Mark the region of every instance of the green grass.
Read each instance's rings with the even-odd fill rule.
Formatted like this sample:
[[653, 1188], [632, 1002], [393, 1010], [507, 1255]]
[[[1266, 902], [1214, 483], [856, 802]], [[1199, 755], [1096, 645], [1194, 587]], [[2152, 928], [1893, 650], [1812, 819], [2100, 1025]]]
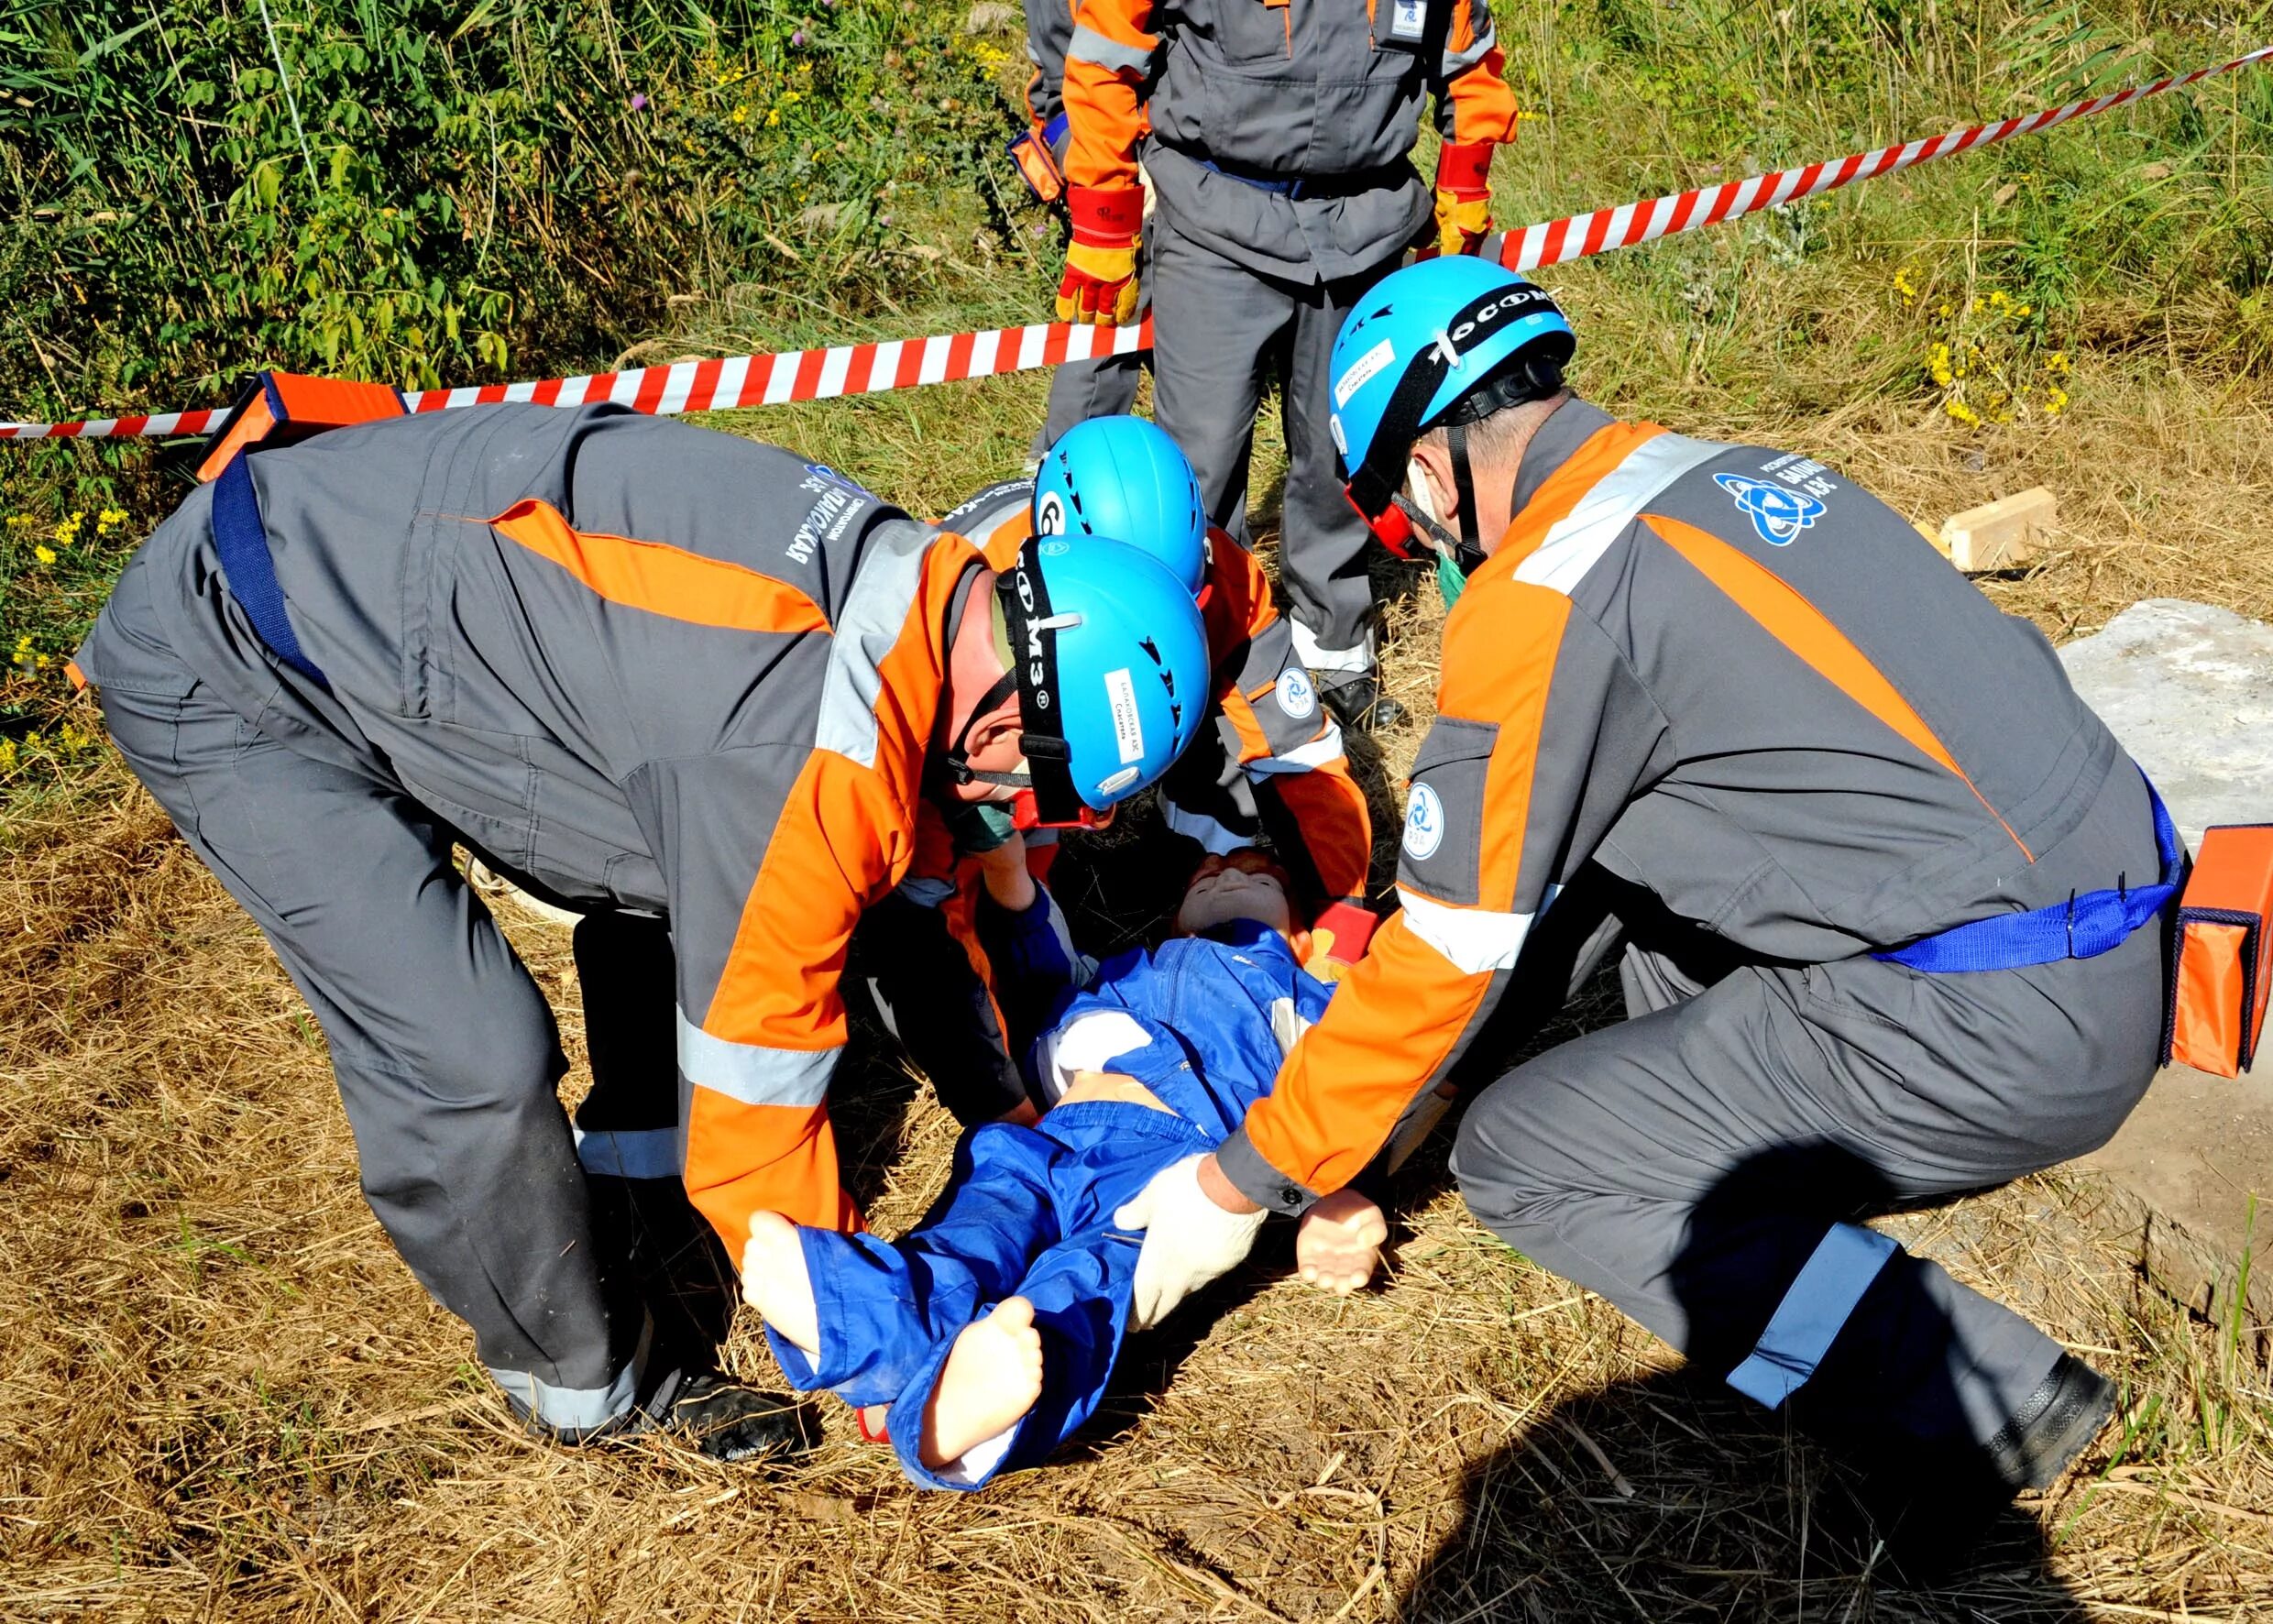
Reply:
[[[303, 157], [254, 7], [147, 9], [137, 0], [0, 0], [0, 192], [12, 218], [0, 250], [0, 409], [18, 416], [219, 403], [233, 373], [262, 362], [449, 383], [607, 367], [639, 340], [634, 361], [948, 330], [1044, 315], [1060, 239], [999, 158], [1024, 72], [1013, 10], [941, 3], [620, 0], [440, 5], [324, 0], [271, 5], [314, 167]], [[2159, 410], [2183, 378], [2195, 418], [2255, 396], [2273, 357], [2273, 73], [2258, 69], [2108, 116], [1660, 244], [1541, 273], [1580, 324], [1579, 386], [1614, 406], [1714, 433], [1805, 435], [1814, 424], [1956, 437], [1980, 458], [2025, 459], [2060, 444], [2077, 412]], [[1521, 140], [1495, 166], [1495, 214], [1508, 225], [1857, 149], [2227, 58], [2273, 30], [2268, 0], [2201, 22], [2145, 5], [1885, 0], [1500, 0], [1499, 36], [1528, 112]], [[136, 444], [0, 448], [0, 642], [27, 651], [0, 684], [0, 734], [17, 741], [17, 774], [69, 763], [60, 667], [133, 541], [179, 497]], [[920, 512], [936, 512], [1020, 461], [1047, 386], [1038, 375], [721, 418], [721, 424], [823, 455]], [[132, 522], [99, 538], [93, 515], [115, 503]], [[85, 512], [71, 549], [41, 539]], [[1255, 488], [1279, 477], [1268, 432]]]

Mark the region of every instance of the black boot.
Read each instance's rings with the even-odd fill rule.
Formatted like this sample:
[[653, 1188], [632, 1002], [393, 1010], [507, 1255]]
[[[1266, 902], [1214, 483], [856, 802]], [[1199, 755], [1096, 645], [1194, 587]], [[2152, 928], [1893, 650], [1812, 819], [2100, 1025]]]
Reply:
[[1381, 693], [1377, 675], [1363, 674], [1331, 682], [1320, 678], [1319, 696], [1346, 729], [1367, 734], [1390, 728], [1406, 718], [1406, 707]]
[[2091, 1443], [2115, 1409], [2114, 1384], [2072, 1355], [2064, 1354], [2018, 1412], [1985, 1446], [1923, 1448], [1866, 1466], [1856, 1497], [1872, 1519], [1894, 1577], [1916, 1588], [1939, 1585], [1965, 1568], [2021, 1490], [2048, 1488]]

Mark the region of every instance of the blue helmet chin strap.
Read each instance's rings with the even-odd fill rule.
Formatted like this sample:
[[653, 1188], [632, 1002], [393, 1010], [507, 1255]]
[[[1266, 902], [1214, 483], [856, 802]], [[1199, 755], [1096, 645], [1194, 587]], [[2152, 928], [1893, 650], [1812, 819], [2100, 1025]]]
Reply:
[[[1016, 789], [1018, 827], [1094, 827], [1104, 817], [1078, 794], [1071, 776], [1071, 750], [1061, 731], [1062, 697], [1058, 686], [1055, 634], [1061, 626], [1078, 623], [1078, 618], [1053, 615], [1038, 560], [1038, 537], [1029, 536], [1020, 550], [1016, 565], [995, 576], [995, 603], [1006, 631], [1005, 672], [974, 707], [945, 754], [946, 772], [955, 785], [981, 783]], [[1022, 728], [1019, 742], [1028, 770], [1021, 774], [973, 769], [969, 761], [969, 734], [977, 722], [993, 712], [1015, 692], [1018, 697]]]

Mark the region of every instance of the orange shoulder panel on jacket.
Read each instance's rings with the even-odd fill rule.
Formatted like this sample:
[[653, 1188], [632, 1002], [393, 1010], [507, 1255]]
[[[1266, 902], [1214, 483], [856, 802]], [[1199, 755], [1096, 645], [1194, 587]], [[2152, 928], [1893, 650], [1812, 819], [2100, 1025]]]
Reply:
[[1894, 685], [1827, 616], [1794, 587], [1736, 547], [1701, 529], [1675, 520], [1648, 514], [1643, 522], [1784, 647], [1930, 760], [1962, 780], [2031, 862], [2034, 855], [1977, 787], [1942, 742]]
[[757, 632], [796, 633], [828, 630], [826, 616], [804, 591], [742, 565], [700, 555], [667, 544], [574, 529], [555, 509], [542, 500], [529, 498], [488, 521], [493, 529], [529, 551], [563, 567], [583, 585], [609, 601], [694, 624]]

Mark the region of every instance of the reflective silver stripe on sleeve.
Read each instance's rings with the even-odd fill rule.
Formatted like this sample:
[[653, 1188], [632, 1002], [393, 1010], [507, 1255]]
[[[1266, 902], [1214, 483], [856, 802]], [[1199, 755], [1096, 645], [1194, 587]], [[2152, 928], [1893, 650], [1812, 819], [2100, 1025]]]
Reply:
[[1325, 765], [1345, 754], [1345, 747], [1338, 723], [1330, 720], [1324, 732], [1305, 744], [1275, 756], [1260, 758], [1246, 763], [1245, 770], [1251, 778], [1311, 771]]
[[800, 1050], [735, 1042], [710, 1035], [687, 1019], [683, 1010], [677, 1015], [677, 1050], [679, 1069], [687, 1081], [745, 1104], [810, 1108], [823, 1102], [840, 1049]]
[[1898, 1247], [1891, 1238], [1859, 1225], [1839, 1223], [1831, 1226], [1788, 1288], [1751, 1355], [1726, 1377], [1729, 1385], [1773, 1410], [1809, 1379], [1861, 1299]]
[[1477, 36], [1466, 49], [1458, 50], [1447, 49], [1442, 59], [1439, 78], [1448, 81], [1476, 66], [1496, 47], [1496, 26], [1486, 16]]
[[1149, 69], [1154, 52], [1147, 49], [1118, 42], [1084, 25], [1076, 25], [1067, 53], [1067, 60], [1084, 61], [1115, 71], [1147, 72]]
[[1400, 886], [1399, 892], [1405, 926], [1466, 975], [1513, 969], [1535, 916], [1447, 905]]
[[640, 1130], [573, 1130], [579, 1163], [587, 1173], [631, 1179], [677, 1178], [684, 1172], [684, 1155], [679, 1128], [675, 1127]]
[[1549, 587], [1567, 597], [1652, 499], [1686, 473], [1734, 449], [1729, 445], [1666, 433], [1647, 440], [1590, 489], [1567, 517], [1549, 529], [1540, 546], [1517, 565], [1516, 579]]
[[881, 685], [880, 664], [898, 641], [922, 582], [922, 561], [940, 532], [910, 521], [894, 520], [876, 526], [831, 630], [832, 641], [817, 720], [816, 744], [866, 767], [873, 767], [878, 744], [874, 708]]
[[1221, 856], [1254, 844], [1255, 836], [1251, 833], [1242, 835], [1207, 814], [1191, 810], [1164, 797], [1161, 804], [1166, 823], [1170, 830], [1198, 842], [1206, 852]]

